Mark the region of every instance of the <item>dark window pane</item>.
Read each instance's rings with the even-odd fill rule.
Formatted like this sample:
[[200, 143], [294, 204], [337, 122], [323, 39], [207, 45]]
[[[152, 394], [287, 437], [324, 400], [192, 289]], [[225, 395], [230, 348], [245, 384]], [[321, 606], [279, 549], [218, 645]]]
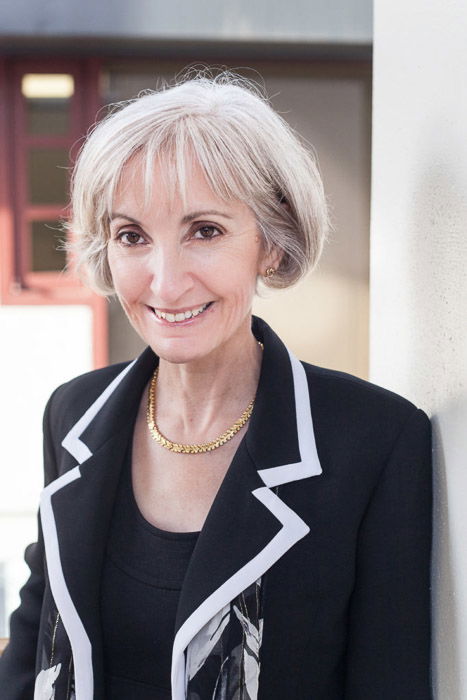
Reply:
[[47, 221], [35, 221], [31, 222], [31, 252], [32, 254], [31, 267], [32, 272], [53, 271], [59, 271], [64, 269], [66, 262], [66, 253], [62, 250], [57, 250], [57, 248], [62, 246], [66, 235], [60, 230], [60, 226], [58, 220], [49, 220]]
[[56, 135], [62, 135], [68, 133], [69, 129], [69, 100], [51, 99], [36, 99], [32, 100], [27, 100], [26, 110], [27, 114], [27, 125], [28, 133], [35, 135], [41, 134]]
[[69, 161], [68, 148], [35, 148], [30, 150], [28, 154], [29, 204], [66, 204], [68, 197], [68, 175]]
[[22, 81], [22, 93], [26, 103], [27, 127], [28, 134], [62, 135], [68, 133], [70, 125], [69, 121], [71, 99], [74, 92], [74, 80], [72, 76], [67, 74], [24, 74]]

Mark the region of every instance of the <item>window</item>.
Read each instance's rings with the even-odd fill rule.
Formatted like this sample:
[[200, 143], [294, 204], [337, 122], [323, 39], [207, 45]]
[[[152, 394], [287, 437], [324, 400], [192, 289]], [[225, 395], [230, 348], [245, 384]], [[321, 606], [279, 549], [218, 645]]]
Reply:
[[63, 246], [65, 236], [60, 224], [68, 215], [69, 182], [70, 166], [90, 125], [94, 122], [100, 105], [99, 89], [99, 65], [95, 59], [71, 61], [66, 59], [30, 61], [4, 58], [0, 65], [0, 99], [5, 108], [0, 116], [0, 150], [5, 156], [0, 163], [0, 224], [2, 235], [0, 300], [2, 304], [84, 304], [92, 306], [94, 322], [94, 361], [97, 366], [107, 362], [107, 325], [105, 301], [85, 288], [74, 275]]

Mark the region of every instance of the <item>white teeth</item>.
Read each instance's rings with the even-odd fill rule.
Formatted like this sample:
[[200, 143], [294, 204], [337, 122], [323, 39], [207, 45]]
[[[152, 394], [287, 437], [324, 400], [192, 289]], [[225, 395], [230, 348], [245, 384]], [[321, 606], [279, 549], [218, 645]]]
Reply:
[[201, 313], [207, 308], [208, 304], [205, 304], [199, 307], [185, 312], [181, 312], [176, 314], [165, 312], [160, 311], [156, 309], [153, 309], [157, 317], [165, 320], [171, 323], [183, 321], [190, 318], [195, 317]]

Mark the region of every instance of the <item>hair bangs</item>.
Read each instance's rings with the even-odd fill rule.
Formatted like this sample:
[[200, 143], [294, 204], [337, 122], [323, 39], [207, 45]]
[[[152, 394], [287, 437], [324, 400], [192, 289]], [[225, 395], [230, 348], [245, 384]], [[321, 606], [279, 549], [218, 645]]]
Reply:
[[[192, 120], [187, 118], [180, 119], [163, 143], [150, 141], [140, 155], [142, 160], [144, 191], [144, 204], [148, 205], [152, 198], [158, 194], [154, 192], [154, 177], [155, 163], [159, 164], [159, 173], [163, 179], [159, 186], [171, 205], [177, 197], [186, 205], [189, 182], [195, 167], [199, 167], [213, 193], [223, 200], [239, 199], [248, 203], [252, 200], [251, 189], [241, 184], [251, 180], [251, 172], [240, 166], [242, 159], [234, 160], [231, 151], [208, 122], [204, 122], [200, 119]], [[108, 192], [111, 198], [113, 193]]]

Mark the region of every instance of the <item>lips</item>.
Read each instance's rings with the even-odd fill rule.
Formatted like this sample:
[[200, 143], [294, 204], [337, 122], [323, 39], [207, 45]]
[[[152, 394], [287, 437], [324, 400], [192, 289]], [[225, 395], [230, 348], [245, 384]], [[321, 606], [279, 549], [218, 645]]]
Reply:
[[150, 307], [157, 318], [167, 321], [169, 323], [182, 323], [198, 316], [208, 309], [214, 302], [208, 302], [184, 311], [177, 312], [176, 310], [172, 311], [163, 311], [154, 307]]

